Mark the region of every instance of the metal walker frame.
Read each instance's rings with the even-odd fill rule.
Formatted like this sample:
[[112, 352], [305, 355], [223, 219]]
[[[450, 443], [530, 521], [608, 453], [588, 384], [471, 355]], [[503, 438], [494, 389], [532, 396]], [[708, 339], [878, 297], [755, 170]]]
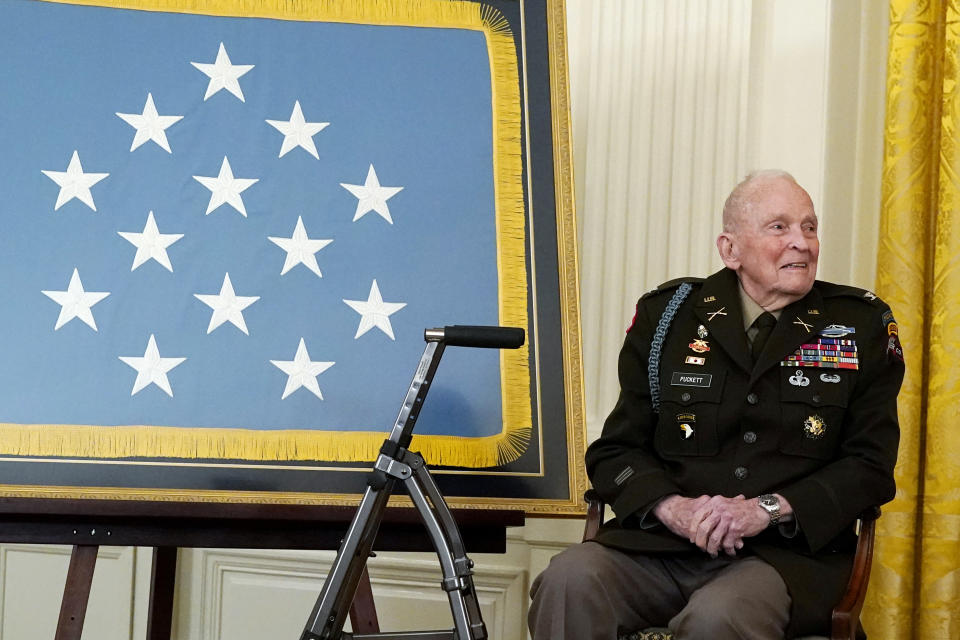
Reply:
[[[421, 456], [408, 450], [414, 426], [446, 346], [458, 346], [492, 348], [517, 348], [524, 343], [524, 329], [503, 327], [449, 326], [441, 329], [427, 329], [424, 333], [426, 345], [398, 416], [388, 438], [384, 441], [367, 483], [367, 487], [304, 630], [299, 640], [484, 640], [488, 637], [477, 599], [472, 577], [473, 562], [466, 555], [462, 539], [453, 516]], [[455, 626], [453, 630], [353, 634], [342, 630], [390, 497], [399, 481], [404, 485], [426, 527], [440, 562], [443, 576], [441, 586], [447, 594]]]

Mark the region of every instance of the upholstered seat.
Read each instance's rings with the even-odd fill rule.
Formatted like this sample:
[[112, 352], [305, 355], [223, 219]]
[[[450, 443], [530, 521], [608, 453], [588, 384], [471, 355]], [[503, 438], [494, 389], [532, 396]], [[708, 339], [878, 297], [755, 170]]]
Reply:
[[[853, 565], [846, 589], [841, 600], [833, 609], [831, 634], [829, 639], [819, 636], [808, 636], [796, 640], [855, 640], [861, 612], [868, 584], [873, 553], [876, 521], [880, 514], [880, 507], [873, 507], [861, 513], [857, 522], [858, 542]], [[594, 538], [604, 518], [605, 504], [592, 488], [584, 495], [589, 505], [583, 537], [583, 541]], [[673, 640], [673, 636], [667, 628], [656, 628], [637, 631], [620, 636], [619, 640]]]

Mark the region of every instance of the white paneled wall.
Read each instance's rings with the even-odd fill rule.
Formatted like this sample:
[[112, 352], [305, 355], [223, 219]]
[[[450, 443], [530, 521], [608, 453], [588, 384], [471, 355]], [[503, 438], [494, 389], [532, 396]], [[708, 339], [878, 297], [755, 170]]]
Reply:
[[592, 428], [613, 404], [617, 392], [615, 355], [638, 296], [660, 282], [679, 276], [708, 274], [721, 266], [712, 245], [719, 229], [716, 210], [744, 170], [748, 136], [746, 118], [750, 70], [752, 4], [739, 0], [686, 0], [678, 2], [637, 2], [633, 0], [614, 0], [607, 2], [571, 2], [571, 15], [582, 21], [570, 36], [587, 56], [570, 50], [573, 117], [581, 138], [574, 141], [580, 238], [583, 343], [588, 422]]
[[[592, 440], [617, 395], [616, 356], [636, 298], [662, 281], [684, 275], [706, 275], [720, 266], [713, 246], [721, 204], [730, 188], [751, 168], [780, 167], [791, 171], [810, 191], [822, 219], [821, 277], [872, 286], [878, 213], [886, 27], [885, 1], [857, 0], [568, 0], [568, 38], [581, 272], [582, 327], [588, 432]], [[332, 559], [332, 552], [197, 550], [181, 551], [174, 628], [176, 640], [249, 640], [298, 638]], [[506, 555], [477, 555], [476, 582], [491, 639], [523, 640], [528, 586], [550, 557], [579, 536], [580, 522], [539, 520], [511, 532]], [[4, 545], [0, 547], [0, 640], [31, 640], [53, 636], [69, 554], [66, 548], [34, 545]], [[142, 549], [103, 548], [100, 555], [83, 639], [110, 640], [144, 638], [150, 552]], [[370, 563], [383, 629], [451, 628], [435, 560], [425, 554], [382, 554]]]

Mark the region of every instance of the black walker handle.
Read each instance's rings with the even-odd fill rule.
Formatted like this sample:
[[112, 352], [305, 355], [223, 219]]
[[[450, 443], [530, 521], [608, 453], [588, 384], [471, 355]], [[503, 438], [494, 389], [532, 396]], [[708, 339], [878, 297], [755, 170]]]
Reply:
[[425, 340], [442, 342], [449, 346], [503, 349], [516, 349], [523, 345], [525, 340], [525, 329], [513, 327], [460, 325], [446, 326], [442, 329], [429, 329], [425, 331]]

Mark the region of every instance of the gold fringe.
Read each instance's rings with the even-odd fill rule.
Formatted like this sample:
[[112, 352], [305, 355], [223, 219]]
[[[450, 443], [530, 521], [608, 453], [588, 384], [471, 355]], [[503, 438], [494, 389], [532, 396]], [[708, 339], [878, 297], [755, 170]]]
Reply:
[[[211, 15], [386, 25], [470, 29], [484, 32], [490, 61], [493, 122], [495, 201], [499, 287], [499, 320], [502, 325], [524, 327], [529, 337], [525, 223], [518, 55], [509, 22], [494, 8], [471, 1], [454, 0], [44, 0], [63, 4]], [[295, 430], [263, 431], [258, 430], [140, 426], [106, 427], [92, 426], [0, 424], [0, 455], [106, 458], [132, 457], [272, 461], [333, 460], [351, 462], [375, 460], [385, 433]], [[527, 450], [532, 434], [531, 385], [528, 344], [519, 349], [501, 351], [501, 374], [503, 429], [500, 435], [476, 438], [449, 436], [414, 436], [411, 447], [421, 453], [430, 465], [476, 468], [497, 466], [516, 460]]]
[[[386, 436], [386, 432], [289, 430], [264, 431], [241, 429], [138, 426], [106, 427], [36, 424], [0, 424], [0, 454], [28, 457], [133, 458], [152, 458], [277, 461], [374, 461]], [[517, 455], [530, 437], [530, 428], [511, 430], [499, 435], [475, 438], [452, 436], [414, 436], [411, 448], [419, 452], [433, 465], [477, 468], [495, 466], [504, 456]]]

